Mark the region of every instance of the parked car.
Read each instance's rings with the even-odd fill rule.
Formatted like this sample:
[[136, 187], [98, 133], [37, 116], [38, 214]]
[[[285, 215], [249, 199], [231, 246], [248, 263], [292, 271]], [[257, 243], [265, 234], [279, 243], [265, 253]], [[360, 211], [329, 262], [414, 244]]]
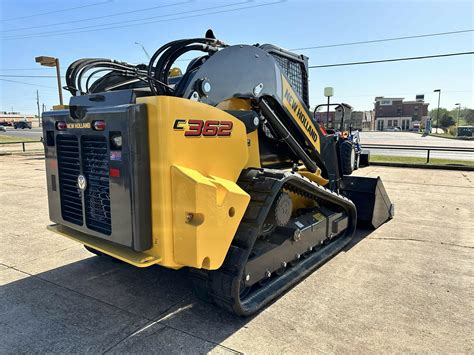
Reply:
[[399, 132], [402, 130], [398, 127], [387, 127], [385, 130], [385, 131], [390, 132]]
[[27, 121], [19, 121], [14, 123], [14, 128], [17, 129], [24, 129], [26, 128], [31, 129], [32, 127], [31, 123]]
[[0, 132], [6, 132], [6, 130], [5, 126], [1, 125], [0, 126]]

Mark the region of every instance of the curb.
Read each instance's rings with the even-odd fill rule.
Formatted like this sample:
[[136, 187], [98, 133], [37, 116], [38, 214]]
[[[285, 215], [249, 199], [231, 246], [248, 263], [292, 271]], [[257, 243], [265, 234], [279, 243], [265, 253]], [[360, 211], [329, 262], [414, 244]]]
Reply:
[[428, 136], [432, 137], [448, 139], [455, 140], [469, 141], [473, 141], [474, 139], [474, 135], [473, 137], [465, 136], [456, 137], [454, 136], [443, 136], [435, 134], [430, 134], [424, 135], [424, 133], [418, 132], [412, 132], [427, 138]]
[[10, 151], [0, 152], [0, 157], [3, 156], [10, 156], [14, 155], [19, 156], [27, 156], [40, 155], [44, 156], [44, 151], [42, 150], [31, 150], [29, 151], [24, 152], [20, 151]]
[[474, 139], [471, 137], [467, 137], [463, 136], [457, 137], [452, 136], [454, 137], [443, 136], [434, 134], [430, 134], [429, 136], [436, 137], [436, 138], [440, 138], [456, 140], [468, 141], [472, 141]]
[[440, 165], [432, 164], [434, 165], [426, 164], [414, 164], [400, 163], [378, 162], [370, 162], [370, 166], [383, 166], [407, 168], [431, 169], [444, 170], [468, 171], [474, 171], [474, 166], [454, 165]]

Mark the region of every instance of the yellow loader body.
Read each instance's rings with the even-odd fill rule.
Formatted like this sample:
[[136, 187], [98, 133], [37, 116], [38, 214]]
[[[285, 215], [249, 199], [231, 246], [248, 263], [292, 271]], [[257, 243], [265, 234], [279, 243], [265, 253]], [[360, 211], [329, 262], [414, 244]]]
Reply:
[[[76, 240], [92, 248], [138, 267], [145, 267], [156, 264], [176, 269], [186, 266], [208, 269], [218, 269], [222, 264], [250, 199], [249, 195], [235, 183], [240, 173], [249, 163], [249, 148], [258, 144], [255, 137], [253, 142], [247, 136], [244, 124], [236, 118], [217, 108], [197, 102], [180, 98], [157, 96], [137, 99], [137, 103], [146, 104], [148, 116], [148, 139], [149, 147], [151, 187], [152, 248], [140, 253], [56, 224], [49, 229]], [[209, 121], [208, 132], [196, 132], [196, 126], [202, 130]], [[219, 128], [224, 135], [219, 135]], [[254, 154], [259, 152], [252, 149]]]

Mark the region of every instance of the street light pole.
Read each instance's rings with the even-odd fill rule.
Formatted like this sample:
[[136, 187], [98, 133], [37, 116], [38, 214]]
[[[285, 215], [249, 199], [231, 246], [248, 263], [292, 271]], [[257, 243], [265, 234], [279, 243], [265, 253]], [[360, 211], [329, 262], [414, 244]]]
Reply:
[[327, 115], [326, 124], [326, 128], [329, 128], [329, 121], [330, 103], [330, 97], [333, 96], [334, 92], [333, 88], [331, 87], [325, 87], [324, 90], [324, 96], [328, 97], [327, 98]]
[[328, 96], [327, 99], [327, 114], [326, 127], [329, 127], [329, 122], [330, 106], [330, 96]]
[[43, 66], [52, 67], [56, 67], [57, 80], [60, 105], [62, 106], [63, 104], [63, 100], [61, 83], [60, 68], [59, 59], [54, 57], [42, 56], [38, 56], [40, 57], [35, 57], [35, 61], [38, 63]]
[[57, 58], [55, 58], [56, 73], [57, 75], [58, 89], [60, 104], [61, 105], [63, 105], [63, 99], [62, 90], [61, 79], [60, 68], [59, 59]]
[[150, 56], [143, 45], [144, 44], [142, 44], [139, 42], [133, 42], [136, 44], [140, 46], [141, 46], [141, 47], [146, 55], [148, 59], [149, 60], [150, 60]]
[[440, 101], [441, 89], [437, 89], [435, 90], [434, 91], [434, 92], [438, 92], [439, 96], [438, 94], [438, 101], [437, 116], [436, 129], [436, 133], [438, 133], [439, 125], [439, 117]]
[[460, 110], [461, 104], [459, 103], [454, 104], [457, 106], [458, 106], [457, 119], [457, 125], [456, 136], [458, 136], [459, 130], [459, 122]]

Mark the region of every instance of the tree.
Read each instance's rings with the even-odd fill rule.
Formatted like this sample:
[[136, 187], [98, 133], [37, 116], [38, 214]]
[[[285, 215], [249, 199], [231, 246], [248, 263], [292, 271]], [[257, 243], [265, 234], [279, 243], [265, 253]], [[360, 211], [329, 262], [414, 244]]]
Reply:
[[[429, 117], [431, 117], [433, 127], [436, 127], [437, 121], [437, 115], [438, 109], [436, 108], [429, 110]], [[449, 115], [449, 111], [447, 109], [440, 107], [439, 109], [439, 113], [440, 127], [442, 127], [441, 122], [442, 117], [446, 115], [447, 116]]]
[[448, 115], [449, 114], [444, 114], [444, 115], [440, 117], [439, 124], [441, 128], [446, 128], [454, 125], [455, 123], [454, 118]]
[[463, 109], [462, 112], [464, 114], [463, 117], [468, 125], [474, 125], [474, 109]]
[[[450, 110], [440, 107], [439, 112], [440, 127], [449, 127], [442, 124], [441, 121], [445, 116], [445, 124], [447, 124], [449, 117], [454, 119], [454, 123], [452, 125], [457, 124], [458, 108], [453, 108], [455, 109]], [[464, 107], [459, 110], [460, 125], [466, 124], [467, 125], [474, 125], [474, 110]], [[432, 120], [433, 127], [436, 127], [437, 119], [436, 121], [437, 115], [437, 108], [435, 108], [430, 110], [428, 114]]]

